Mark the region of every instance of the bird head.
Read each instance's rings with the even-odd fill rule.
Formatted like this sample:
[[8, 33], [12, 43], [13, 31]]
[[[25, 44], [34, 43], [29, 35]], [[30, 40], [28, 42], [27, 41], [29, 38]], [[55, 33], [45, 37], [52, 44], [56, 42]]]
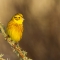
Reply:
[[14, 16], [13, 17], [12, 21], [13, 19], [15, 23], [16, 22], [18, 24], [23, 24], [24, 19], [22, 14], [19, 13]]

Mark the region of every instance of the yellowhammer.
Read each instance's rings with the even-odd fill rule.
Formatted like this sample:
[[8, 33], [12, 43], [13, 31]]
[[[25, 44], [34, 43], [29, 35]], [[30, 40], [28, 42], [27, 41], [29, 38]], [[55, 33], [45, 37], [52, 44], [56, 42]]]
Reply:
[[12, 18], [9, 22], [7, 26], [7, 30], [6, 28], [8, 36], [12, 39], [12, 41], [16, 42], [17, 43], [21, 40], [23, 31], [23, 23], [24, 19], [22, 14], [19, 13], [14, 16]]

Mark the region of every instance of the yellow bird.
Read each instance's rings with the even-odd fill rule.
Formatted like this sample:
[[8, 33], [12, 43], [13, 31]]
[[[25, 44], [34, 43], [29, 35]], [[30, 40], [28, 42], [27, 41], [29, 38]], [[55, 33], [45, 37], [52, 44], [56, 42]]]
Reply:
[[17, 43], [21, 40], [23, 32], [23, 23], [24, 19], [22, 14], [19, 13], [14, 16], [12, 18], [7, 25], [7, 30], [6, 28], [7, 34], [12, 40], [13, 41], [16, 43]]

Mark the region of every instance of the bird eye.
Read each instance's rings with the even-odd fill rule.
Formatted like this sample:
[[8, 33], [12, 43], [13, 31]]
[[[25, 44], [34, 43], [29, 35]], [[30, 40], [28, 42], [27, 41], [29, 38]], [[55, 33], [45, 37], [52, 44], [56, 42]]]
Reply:
[[21, 18], [19, 17], [18, 17], [19, 19]]

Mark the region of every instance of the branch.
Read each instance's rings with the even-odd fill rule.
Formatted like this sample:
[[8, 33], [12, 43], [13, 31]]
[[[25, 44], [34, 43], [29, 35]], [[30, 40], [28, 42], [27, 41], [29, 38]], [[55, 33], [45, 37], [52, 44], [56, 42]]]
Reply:
[[27, 52], [23, 50], [23, 52], [19, 46], [18, 44], [18, 46], [13, 42], [12, 41], [10, 37], [8, 37], [4, 29], [2, 24], [0, 22], [0, 28], [1, 32], [3, 35], [5, 39], [11, 46], [13, 50], [17, 55], [19, 58], [20, 56], [20, 60], [33, 60], [31, 59], [26, 56], [27, 54]]

